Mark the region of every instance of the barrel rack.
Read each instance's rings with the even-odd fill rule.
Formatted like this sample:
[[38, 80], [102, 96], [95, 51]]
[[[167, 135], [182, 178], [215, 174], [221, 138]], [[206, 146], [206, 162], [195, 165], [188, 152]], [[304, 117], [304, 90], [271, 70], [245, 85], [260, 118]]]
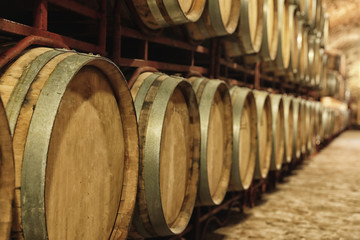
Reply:
[[[251, 66], [245, 67], [226, 58], [222, 52], [221, 39], [215, 38], [205, 43], [197, 44], [164, 36], [161, 32], [150, 32], [144, 35], [144, 26], [138, 26], [139, 30], [121, 25], [119, 6], [121, 0], [117, 0], [113, 11], [112, 18], [109, 18], [108, 5], [108, 0], [96, 0], [100, 9], [94, 9], [72, 0], [37, 0], [33, 12], [33, 25], [29, 25], [5, 19], [0, 17], [0, 34], [16, 40], [17, 43], [6, 49], [0, 55], [0, 68], [2, 68], [28, 47], [38, 45], [59, 48], [75, 49], [84, 52], [89, 52], [109, 57], [117, 64], [129, 80], [137, 67], [152, 67], [170, 74], [189, 74], [194, 73], [204, 75], [211, 78], [223, 79], [229, 83], [256, 89], [261, 89], [276, 93], [291, 93], [296, 96], [312, 99], [318, 99], [318, 93], [313, 89], [284, 81], [274, 76], [261, 74], [260, 61]], [[263, 193], [273, 190], [275, 186], [304, 160], [310, 156], [307, 154], [296, 160], [290, 165], [285, 165], [281, 172], [271, 172], [266, 180], [254, 181], [249, 190], [241, 192], [229, 192], [221, 205], [213, 207], [196, 207], [193, 214], [192, 219], [187, 229], [180, 236], [175, 236], [169, 239], [181, 239], [184, 235], [194, 239], [204, 239], [206, 231], [212, 222], [223, 225], [227, 222], [234, 207], [238, 207], [241, 213], [245, 206], [254, 207]], [[49, 4], [58, 6], [64, 11], [69, 11], [93, 20], [97, 22], [98, 29], [93, 34], [93, 38], [97, 39], [96, 44], [60, 34], [48, 30], [48, 8]], [[157, 49], [166, 52], [161, 58], [157, 58], [154, 53]], [[131, 53], [126, 49], [131, 41]], [[132, 12], [130, 1], [126, 0]], [[324, 145], [325, 143], [317, 148], [318, 152]], [[225, 210], [226, 214], [220, 214]], [[135, 22], [140, 22], [138, 18]], [[176, 60], [178, 57], [181, 61]]]

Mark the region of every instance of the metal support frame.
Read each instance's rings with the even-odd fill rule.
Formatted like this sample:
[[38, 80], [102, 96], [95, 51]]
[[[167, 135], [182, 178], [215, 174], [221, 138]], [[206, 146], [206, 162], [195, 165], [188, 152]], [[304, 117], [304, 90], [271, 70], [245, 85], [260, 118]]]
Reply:
[[[37, 0], [34, 9], [34, 17], [33, 26], [25, 25], [2, 18], [0, 18], [0, 31], [21, 36], [33, 36], [49, 39], [41, 43], [46, 46], [54, 46], [54, 44], [50, 45], [47, 45], [48, 42], [56, 42], [63, 46], [67, 46], [82, 51], [87, 52], [98, 53], [106, 56], [106, 39], [107, 27], [106, 29], [107, 19], [106, 9], [107, 7], [107, 0], [101, 0], [101, 7], [100, 12], [96, 12], [96, 11], [71, 0]], [[94, 44], [74, 39], [74, 38], [63, 36], [59, 34], [47, 31], [48, 23], [47, 19], [48, 13], [48, 2], [68, 10], [90, 18], [97, 19], [100, 23], [98, 38], [98, 44]]]

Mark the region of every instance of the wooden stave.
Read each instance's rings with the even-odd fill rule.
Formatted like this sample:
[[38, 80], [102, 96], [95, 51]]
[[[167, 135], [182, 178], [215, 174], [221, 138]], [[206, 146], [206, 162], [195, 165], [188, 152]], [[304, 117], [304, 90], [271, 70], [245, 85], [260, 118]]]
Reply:
[[240, 2], [236, 0], [231, 0], [231, 14], [230, 12], [231, 19], [229, 23], [224, 23], [221, 15], [220, 6], [219, 0], [207, 0], [206, 6], [200, 19], [196, 22], [191, 22], [186, 25], [187, 30], [191, 38], [197, 41], [204, 40], [210, 38], [218, 37], [233, 34], [237, 28], [238, 23], [239, 25], [240, 11]]
[[[291, 47], [288, 44], [290, 43], [289, 26], [289, 0], [278, 0], [278, 45], [276, 55], [274, 61], [268, 61], [264, 62], [262, 66], [262, 70], [266, 72], [273, 72], [277, 76], [283, 76], [287, 74], [290, 62], [290, 51]], [[283, 48], [284, 43], [287, 46], [285, 50]]]
[[[255, 169], [255, 165], [257, 138], [257, 116], [255, 102], [255, 97], [250, 89], [234, 86], [230, 88], [230, 93], [233, 100], [232, 102], [233, 110], [233, 149], [231, 173], [230, 184], [229, 189], [237, 191], [245, 190], [249, 189], [250, 185], [251, 185]], [[250, 164], [250, 172], [247, 173], [243, 182], [242, 177], [239, 168], [239, 152], [240, 132], [241, 118], [245, 101], [249, 101], [251, 105], [252, 113], [252, 119], [253, 119], [251, 127], [252, 136], [251, 137], [253, 140], [250, 147], [251, 151]]]
[[[258, 138], [257, 145], [257, 152], [255, 169], [254, 178], [257, 179], [265, 179], [267, 176], [270, 169], [271, 160], [272, 146], [272, 123], [271, 104], [271, 100], [268, 92], [255, 90], [253, 91], [255, 98], [256, 102], [257, 114], [257, 134]], [[266, 108], [267, 114], [267, 119], [271, 120], [267, 122], [267, 129], [268, 131], [266, 135], [267, 147], [265, 155], [265, 161], [266, 167], [262, 166], [262, 161], [260, 158], [260, 128], [261, 120], [263, 108]]]
[[189, 14], [183, 12], [179, 3], [178, 0], [165, 1], [160, 3], [155, 0], [132, 0], [136, 10], [140, 18], [145, 25], [150, 29], [154, 30], [162, 28], [196, 21], [200, 18], [203, 11], [205, 7], [206, 0], [195, 0], [194, 4], [196, 5], [191, 7], [191, 13]]
[[12, 143], [12, 139], [5, 108], [1, 99], [0, 100], [0, 119], [1, 123], [0, 126], [1, 130], [0, 135], [0, 142], [1, 146], [0, 151], [1, 151], [0, 168], [0, 213], [1, 211], [0, 220], [0, 239], [5, 240], [10, 238], [11, 229], [12, 221], [12, 207], [14, 198], [15, 188], [15, 178], [14, 161]]
[[[233, 134], [232, 133], [232, 112], [231, 97], [226, 83], [221, 80], [193, 77], [188, 80], [192, 83], [199, 105], [201, 132], [201, 146], [200, 169], [200, 175], [197, 205], [202, 206], [206, 206], [219, 205], [223, 200], [226, 194], [230, 179], [232, 159]], [[211, 111], [212, 102], [217, 91], [221, 92], [224, 97], [227, 109], [228, 118], [226, 118], [228, 121], [226, 125], [227, 137], [225, 147], [224, 167], [220, 182], [221, 186], [216, 191], [215, 197], [211, 196], [209, 187], [209, 183], [207, 169], [207, 141], [208, 127]]]
[[[76, 66], [92, 65], [104, 70], [108, 68], [108, 73], [116, 76], [109, 77], [112, 87], [120, 89], [113, 92], [118, 96], [121, 95], [123, 102], [128, 100], [132, 104], [125, 106], [119, 106], [126, 116], [122, 118], [122, 122], [131, 123], [129, 127], [124, 133], [125, 138], [130, 137], [126, 141], [126, 145], [131, 142], [135, 151], [125, 151], [129, 159], [126, 164], [130, 170], [124, 178], [123, 192], [130, 194], [126, 200], [122, 200], [125, 204], [120, 204], [117, 215], [111, 235], [112, 238], [125, 239], [127, 234], [127, 229], [130, 222], [133, 209], [133, 204], [136, 193], [136, 184], [132, 185], [131, 181], [137, 178], [138, 161], [137, 140], [137, 135], [135, 113], [131, 107], [133, 106], [131, 97], [123, 76], [115, 64], [104, 58], [97, 56], [76, 53], [71, 51], [57, 50], [50, 50], [33, 59], [29, 62], [26, 71], [20, 76], [20, 81], [14, 86], [14, 90], [7, 101], [7, 113], [12, 124], [12, 128], [11, 132], [14, 132], [15, 125], [20, 111], [12, 108], [21, 107], [28, 90], [21, 87], [30, 88], [32, 82], [42, 68], [53, 58], [62, 54], [66, 54], [71, 53], [59, 63], [65, 66], [68, 64], [72, 66], [65, 76], [58, 65], [47, 81], [46, 86], [42, 90], [37, 101], [35, 110], [32, 117], [26, 141], [22, 171], [23, 184], [21, 185], [22, 191], [21, 197], [22, 205], [21, 212], [23, 223], [23, 229], [25, 238], [34, 239], [47, 239], [47, 233], [45, 219], [45, 209], [41, 208], [32, 210], [31, 204], [36, 204], [43, 206], [44, 202], [42, 198], [43, 194], [36, 196], [36, 191], [42, 192], [45, 182], [43, 182], [35, 186], [31, 186], [32, 182], [40, 181], [45, 176], [40, 174], [36, 175], [33, 172], [45, 171], [45, 167], [37, 170], [34, 161], [42, 162], [43, 166], [46, 166], [46, 154], [44, 155], [45, 159], [32, 157], [35, 150], [38, 155], [42, 148], [46, 152], [47, 146], [40, 146], [49, 136], [39, 141], [39, 137], [31, 139], [31, 129], [38, 129], [38, 132], [46, 131], [50, 134], [52, 126], [44, 126], [43, 124], [36, 122], [36, 119], [45, 119], [44, 115], [41, 114], [39, 109], [43, 109], [47, 112], [46, 119], [54, 119], [58, 109], [49, 109], [45, 107], [44, 103], [48, 103], [52, 100], [57, 101], [61, 100], [61, 90], [57, 91], [56, 97], [51, 94], [55, 92], [48, 89], [59, 87], [64, 90], [67, 86], [56, 86], [58, 75], [60, 73], [63, 85], [71, 81], [65, 77], [72, 76], [78, 72]], [[16, 232], [16, 236], [23, 240], [22, 234]], [[121, 221], [125, 222], [126, 227], [120, 225]], [[27, 159], [35, 158], [31, 164]], [[73, 65], [68, 62], [74, 60]], [[118, 80], [123, 78], [123, 82]], [[33, 168], [28, 168], [29, 164]], [[29, 149], [34, 152], [29, 152]]]
[[[282, 165], [284, 157], [285, 149], [285, 133], [284, 106], [284, 102], [281, 94], [270, 94], [271, 101], [272, 123], [272, 154], [271, 161], [270, 170], [274, 170], [277, 171], [281, 170]], [[280, 136], [276, 136], [277, 134], [277, 121], [280, 121], [281, 130], [280, 131]], [[280, 114], [280, 116], [277, 115]], [[277, 118], [280, 117], [280, 119]]]
[[[200, 120], [196, 98], [195, 94], [190, 84], [182, 78], [174, 76], [168, 76], [162, 73], [157, 72], [152, 74], [141, 83], [138, 90], [132, 91], [135, 101], [135, 105], [139, 126], [139, 136], [143, 138], [143, 142], [139, 142], [143, 145], [144, 156], [140, 157], [140, 169], [143, 169], [140, 173], [139, 180], [138, 197], [134, 214], [133, 224], [137, 232], [144, 237], [148, 237], [172, 235], [181, 233], [186, 227], [190, 219], [195, 203], [197, 192], [197, 184], [199, 177], [200, 135]], [[164, 110], [163, 102], [168, 102], [173, 92], [177, 88], [181, 88], [187, 96], [186, 100], [193, 123], [192, 127], [194, 139], [191, 173], [190, 182], [188, 185], [187, 194], [184, 199], [185, 204], [182, 205], [182, 211], [187, 210], [187, 212], [181, 212], [177, 218], [182, 218], [174, 222], [181, 226], [170, 227], [165, 219], [162, 207], [157, 205], [161, 200], [159, 177], [160, 166], [160, 148], [161, 136], [149, 130], [151, 127], [156, 125], [158, 121], [163, 122], [166, 113], [167, 103]], [[156, 87], [158, 91], [154, 97], [152, 105], [162, 107], [160, 114], [154, 114], [157, 109], [150, 107], [149, 119], [146, 119], [141, 123], [141, 114], [145, 105], [148, 105], [148, 92], [151, 87]], [[146, 137], [141, 134], [140, 124], [149, 124]], [[157, 163], [155, 167], [150, 157], [154, 158], [154, 153], [158, 156], [156, 158]], [[147, 174], [145, 169], [156, 170], [156, 174]], [[157, 137], [157, 147], [152, 144]], [[138, 87], [136, 81], [132, 88]], [[163, 78], [160, 82], [158, 78]], [[147, 136], [151, 134], [151, 139]], [[145, 198], [141, 201], [139, 200]]]
[[295, 113], [294, 108], [293, 97], [283, 95], [284, 113], [284, 143], [284, 163], [289, 163], [292, 161], [294, 144], [294, 134], [297, 130], [297, 129], [294, 123], [294, 115]]
[[302, 150], [302, 134], [303, 130], [302, 126], [303, 118], [303, 111], [300, 98], [288, 97], [292, 99], [293, 103], [294, 120], [293, 149], [293, 158], [298, 160], [301, 156]]
[[289, 26], [292, 26], [290, 30], [290, 54], [289, 67], [286, 76], [290, 81], [297, 83], [299, 82], [299, 63], [300, 59], [301, 43], [302, 39], [301, 38], [301, 30], [299, 18], [300, 17], [300, 13], [299, 9], [297, 5], [290, 5], [289, 10], [290, 21], [289, 22]]
[[255, 41], [252, 40], [250, 28], [249, 24], [249, 0], [242, 0], [241, 2], [239, 22], [238, 27], [234, 34], [227, 36], [223, 41], [225, 52], [227, 57], [232, 58], [250, 54], [258, 53], [260, 50], [262, 42], [262, 35], [264, 26], [263, 23], [264, 20], [262, 8], [258, 6], [263, 6], [263, 0], [256, 0], [257, 4], [257, 10], [258, 8], [256, 19], [258, 19], [257, 24]]

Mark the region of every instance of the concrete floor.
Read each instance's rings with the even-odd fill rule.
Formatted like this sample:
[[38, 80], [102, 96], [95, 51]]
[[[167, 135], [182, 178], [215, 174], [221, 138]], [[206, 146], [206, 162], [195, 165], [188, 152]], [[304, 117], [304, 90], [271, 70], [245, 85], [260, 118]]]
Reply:
[[240, 217], [235, 215], [227, 226], [215, 230], [207, 239], [222, 239], [226, 240], [241, 239], [333, 239], [360, 239], [360, 131], [347, 131], [337, 138], [331, 144], [309, 160], [308, 160], [290, 176], [285, 179], [285, 183], [278, 184], [275, 192], [264, 195], [260, 204], [252, 209], [245, 209], [245, 214]]

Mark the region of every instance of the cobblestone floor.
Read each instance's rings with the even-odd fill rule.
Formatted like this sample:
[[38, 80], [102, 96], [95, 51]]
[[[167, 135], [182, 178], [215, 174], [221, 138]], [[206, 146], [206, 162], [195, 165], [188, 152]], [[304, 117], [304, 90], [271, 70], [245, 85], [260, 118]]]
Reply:
[[218, 229], [206, 238], [227, 240], [240, 239], [344, 239], [360, 239], [360, 131], [347, 131], [334, 140], [331, 144], [305, 163], [290, 176], [285, 179], [285, 183], [278, 184], [275, 192], [263, 196], [261, 204], [251, 209], [245, 209], [245, 214], [240, 217], [234, 216], [227, 226]]

